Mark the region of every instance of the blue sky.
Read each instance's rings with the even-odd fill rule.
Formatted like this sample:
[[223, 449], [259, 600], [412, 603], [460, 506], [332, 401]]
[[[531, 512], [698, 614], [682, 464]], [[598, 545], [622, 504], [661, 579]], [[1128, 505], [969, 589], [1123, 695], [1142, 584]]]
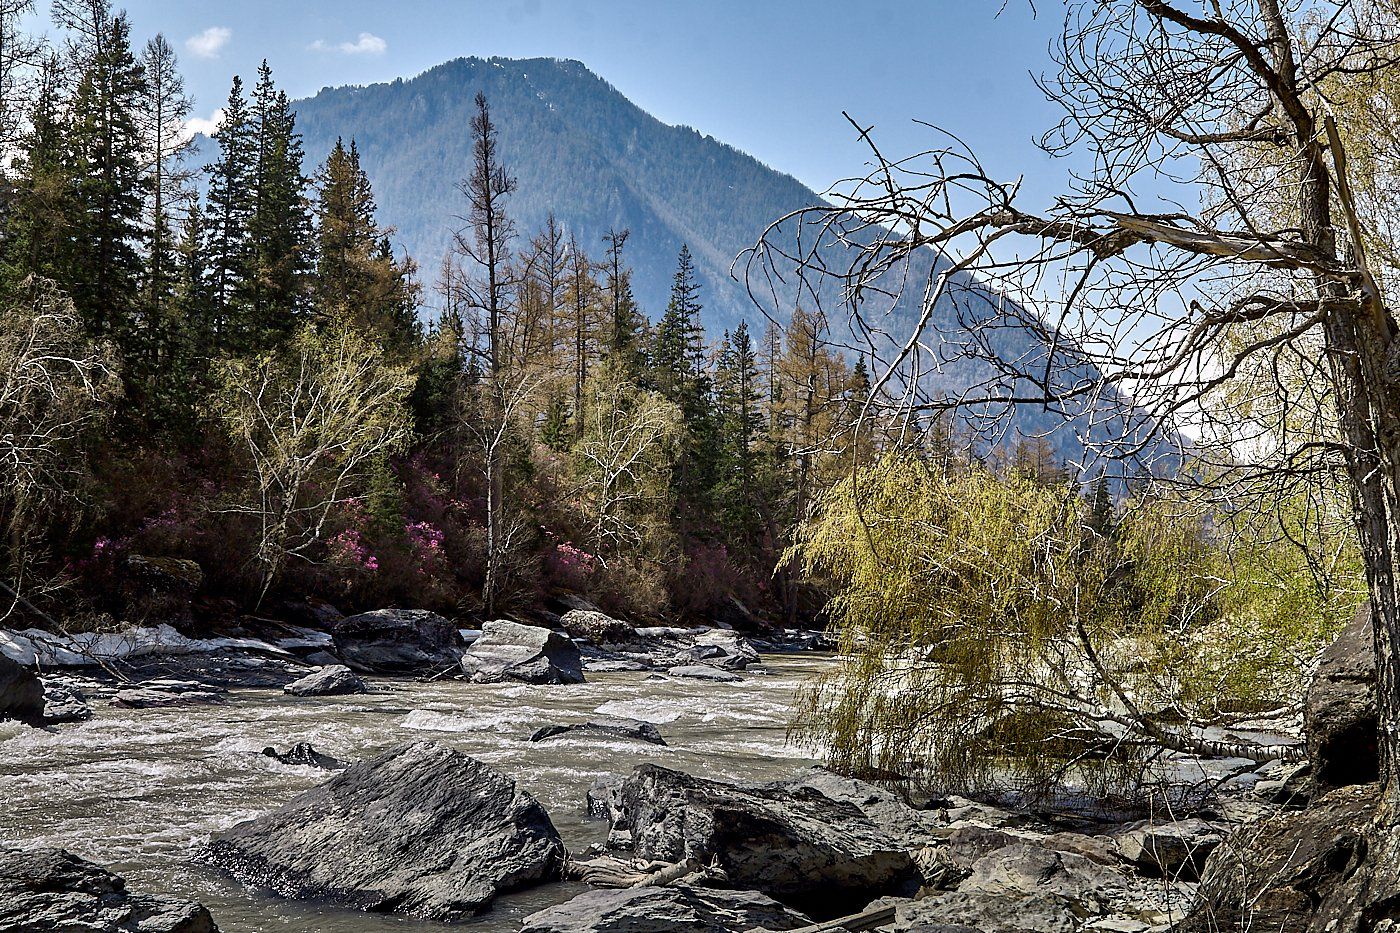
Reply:
[[266, 56], [280, 85], [299, 98], [326, 86], [370, 83], [411, 76], [442, 62], [463, 55], [578, 58], [646, 110], [667, 122], [689, 124], [799, 178], [817, 190], [860, 170], [866, 156], [841, 110], [874, 127], [888, 153], [906, 155], [926, 148], [934, 137], [915, 118], [946, 126], [973, 145], [997, 174], [1030, 178], [1030, 195], [1046, 193], [1065, 172], [1033, 147], [1032, 138], [1052, 124], [1057, 114], [1029, 77], [1050, 67], [1046, 46], [1060, 24], [1060, 4], [1041, 0], [1037, 17], [1027, 1], [973, 0], [684, 0], [436, 0], [390, 3], [361, 0], [244, 0], [222, 3], [181, 0], [132, 0], [125, 5], [139, 39], [163, 31], [178, 51], [198, 117], [208, 117], [221, 104], [234, 72], [249, 77]]

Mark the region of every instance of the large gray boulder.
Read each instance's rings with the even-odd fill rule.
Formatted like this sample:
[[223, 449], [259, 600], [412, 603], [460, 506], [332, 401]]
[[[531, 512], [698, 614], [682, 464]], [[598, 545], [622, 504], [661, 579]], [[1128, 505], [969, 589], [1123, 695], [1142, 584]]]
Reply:
[[1195, 818], [1183, 820], [1146, 824], [1124, 833], [1117, 838], [1117, 848], [1124, 859], [1146, 873], [1190, 881], [1197, 880], [1211, 852], [1224, 841], [1227, 833], [1223, 827]]
[[626, 642], [637, 638], [637, 631], [631, 624], [607, 615], [599, 611], [583, 609], [571, 609], [560, 616], [560, 626], [571, 638], [586, 639], [596, 643], [609, 642]]
[[1377, 780], [1379, 774], [1378, 719], [1375, 695], [1376, 669], [1370, 607], [1364, 605], [1357, 617], [1321, 654], [1316, 674], [1307, 691], [1305, 709], [1305, 730], [1314, 783], [1320, 789], [1366, 783]]
[[360, 673], [399, 675], [440, 672], [456, 665], [460, 654], [460, 639], [456, 627], [444, 617], [427, 610], [399, 609], [381, 609], [350, 616], [337, 623], [332, 631], [336, 654], [352, 669]]
[[648, 763], [638, 767], [620, 789], [612, 816], [612, 842], [622, 842], [630, 836], [630, 846], [637, 857], [676, 863], [691, 860], [703, 865], [717, 862], [735, 887], [755, 889], [813, 915], [834, 916], [852, 912], [882, 894], [905, 892], [917, 884], [917, 867], [903, 843], [875, 824], [852, 803], [831, 799], [812, 787], [790, 781], [761, 784], [730, 784], [703, 779]]
[[510, 779], [480, 762], [437, 743], [423, 742], [398, 746], [377, 758], [353, 764], [335, 777], [272, 812], [216, 836], [209, 845], [206, 858], [250, 886], [269, 888], [286, 896], [330, 900], [367, 911], [400, 913], [436, 921], [460, 921], [485, 910], [498, 894], [558, 879], [564, 855], [563, 843], [544, 809]]
[[283, 687], [285, 694], [303, 697], [312, 696], [335, 696], [367, 693], [369, 688], [363, 680], [346, 666], [337, 664], [325, 666]]
[[514, 680], [532, 684], [568, 684], [584, 682], [582, 659], [574, 642], [566, 635], [552, 630], [505, 620], [494, 620], [483, 624], [483, 633], [461, 657], [461, 667], [476, 683], [492, 683]]
[[44, 683], [44, 706], [42, 720], [45, 725], [54, 725], [81, 722], [92, 718], [93, 712], [81, 694], [73, 688], [62, 684]]
[[758, 892], [722, 890], [675, 884], [670, 886], [588, 891], [564, 903], [527, 916], [520, 933], [655, 933], [662, 930], [689, 933], [745, 933], [757, 929], [777, 931], [790, 930], [812, 923], [809, 918]]
[[674, 660], [677, 666], [688, 664], [702, 664], [730, 671], [743, 670], [760, 660], [759, 652], [748, 640], [734, 631], [717, 629], [702, 633], [695, 638], [694, 644], [679, 653]]
[[43, 720], [45, 700], [43, 684], [33, 672], [4, 655], [0, 655], [0, 719], [12, 719], [38, 726]]
[[197, 903], [171, 898], [128, 893], [122, 877], [60, 849], [44, 848], [22, 850], [0, 846], [0, 931], [85, 931], [89, 933], [219, 933], [208, 911]]

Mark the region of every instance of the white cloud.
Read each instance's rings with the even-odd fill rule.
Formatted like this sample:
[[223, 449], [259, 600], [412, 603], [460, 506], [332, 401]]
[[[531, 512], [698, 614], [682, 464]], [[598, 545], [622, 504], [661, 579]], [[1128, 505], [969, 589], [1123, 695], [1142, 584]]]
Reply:
[[189, 38], [185, 41], [185, 48], [194, 56], [206, 59], [217, 59], [221, 51], [229, 41], [232, 34], [230, 28], [219, 26], [213, 26], [196, 35]]
[[368, 32], [360, 32], [356, 41], [352, 42], [347, 41], [332, 45], [319, 38], [308, 47], [310, 51], [325, 52], [334, 51], [348, 55], [383, 55], [387, 49], [387, 42], [382, 38]]
[[209, 118], [194, 117], [187, 120], [185, 124], [185, 131], [188, 137], [192, 137], [197, 134], [202, 134], [209, 137], [219, 129], [226, 113], [222, 107], [214, 111]]

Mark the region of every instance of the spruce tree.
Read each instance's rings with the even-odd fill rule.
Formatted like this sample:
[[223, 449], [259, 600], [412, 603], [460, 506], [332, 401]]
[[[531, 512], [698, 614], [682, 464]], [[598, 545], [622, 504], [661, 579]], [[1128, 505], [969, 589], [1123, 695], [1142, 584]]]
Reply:
[[211, 352], [225, 351], [244, 352], [250, 349], [248, 300], [253, 254], [251, 226], [255, 208], [254, 189], [257, 164], [257, 140], [240, 77], [234, 76], [221, 125], [214, 138], [219, 145], [219, 158], [208, 167], [207, 254], [209, 284]]
[[605, 287], [609, 316], [604, 357], [612, 368], [630, 382], [639, 382], [644, 369], [643, 344], [646, 326], [632, 292], [630, 271], [623, 259], [623, 250], [630, 233], [628, 229], [619, 230], [611, 229], [603, 238], [607, 245], [605, 267], [606, 281]]
[[276, 89], [266, 59], [259, 68], [259, 78], [252, 97], [252, 118], [256, 155], [253, 177], [252, 213], [249, 221], [251, 273], [248, 283], [253, 346], [257, 348], [276, 345], [292, 333], [305, 309], [310, 248], [310, 219], [306, 193], [308, 182], [302, 171], [303, 149], [300, 134], [295, 131], [295, 116], [286, 93]]
[[759, 489], [758, 443], [764, 429], [763, 390], [760, 381], [757, 356], [746, 322], [741, 322], [732, 334], [726, 334], [717, 366], [716, 386], [719, 415], [720, 453], [716, 497], [727, 538], [742, 548], [748, 548], [758, 539], [762, 524]]
[[44, 58], [35, 80], [34, 95], [15, 168], [14, 189], [6, 223], [4, 243], [5, 279], [12, 286], [32, 274], [48, 278], [67, 289], [74, 260], [74, 244], [71, 229], [78, 208], [75, 198], [76, 172], [68, 139], [69, 128], [61, 105], [64, 92], [62, 66], [55, 55]]

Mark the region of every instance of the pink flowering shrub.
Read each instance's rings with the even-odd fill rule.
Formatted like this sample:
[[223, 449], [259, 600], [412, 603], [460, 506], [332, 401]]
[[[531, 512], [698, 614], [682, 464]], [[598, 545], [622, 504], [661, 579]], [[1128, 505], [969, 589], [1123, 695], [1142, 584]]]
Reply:
[[599, 561], [594, 555], [567, 541], [554, 541], [544, 555], [544, 569], [548, 583], [563, 588], [581, 592], [586, 591], [599, 566]]

